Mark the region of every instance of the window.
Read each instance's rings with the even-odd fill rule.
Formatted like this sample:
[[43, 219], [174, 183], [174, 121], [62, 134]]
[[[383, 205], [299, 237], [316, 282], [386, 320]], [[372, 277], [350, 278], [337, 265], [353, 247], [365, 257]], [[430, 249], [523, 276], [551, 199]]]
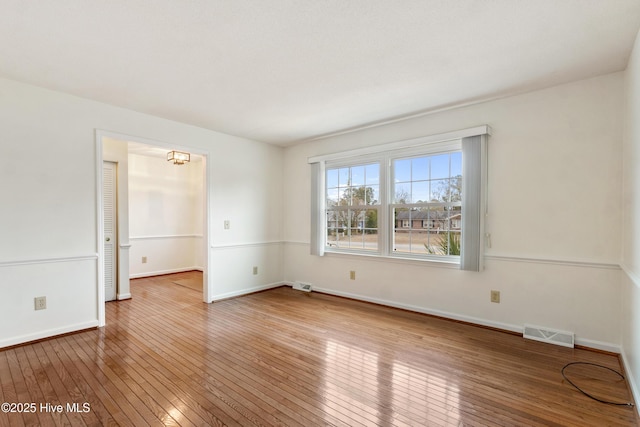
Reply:
[[332, 168], [326, 170], [326, 244], [329, 248], [344, 249], [354, 249], [368, 251], [378, 251], [378, 212], [380, 205], [380, 163], [365, 164]]
[[[460, 254], [460, 227], [454, 228], [451, 221], [461, 216], [461, 199], [462, 158], [459, 141], [444, 146], [418, 150], [400, 150], [381, 153], [369, 162], [327, 162], [325, 172], [325, 205], [326, 210], [325, 249], [331, 252], [361, 252], [392, 256], [427, 258], [445, 258], [455, 261]], [[381, 180], [381, 176], [389, 178]]]
[[452, 218], [461, 216], [462, 188], [462, 156], [460, 151], [452, 152], [393, 159], [391, 163], [391, 173], [393, 185], [393, 201], [391, 205], [393, 218], [397, 219], [394, 223], [398, 224], [402, 219], [402, 227], [396, 227], [393, 231], [393, 242], [392, 248], [394, 252], [413, 255], [460, 256], [460, 229], [453, 229]]
[[311, 166], [311, 254], [322, 256], [325, 252], [357, 254], [444, 261], [460, 264], [461, 270], [482, 271], [486, 183], [486, 143], [489, 126], [480, 126], [454, 132], [309, 158]]

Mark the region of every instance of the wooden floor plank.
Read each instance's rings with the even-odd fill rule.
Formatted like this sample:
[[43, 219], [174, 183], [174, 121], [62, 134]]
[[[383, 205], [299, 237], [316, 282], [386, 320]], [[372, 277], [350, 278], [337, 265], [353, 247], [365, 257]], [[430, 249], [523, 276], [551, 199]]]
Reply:
[[[513, 335], [410, 312], [316, 293], [303, 293], [285, 287], [209, 304], [201, 303], [202, 293], [172, 282], [201, 280], [201, 272], [186, 273], [131, 280], [132, 300], [106, 303], [107, 327], [0, 351], [0, 400], [7, 402], [31, 401], [58, 403], [89, 402], [90, 413], [0, 414], [0, 426], [43, 425], [168, 425], [179, 426], [210, 425], [319, 426], [517, 426], [631, 426], [637, 423], [635, 408], [606, 405], [587, 398], [561, 378], [560, 370], [568, 363], [578, 361], [598, 364], [620, 371], [621, 367], [617, 356], [581, 349], [571, 349], [530, 341]], [[581, 365], [568, 367], [566, 374], [601, 397], [624, 402], [631, 399], [626, 383], [605, 369]]]
[[[16, 404], [20, 402], [13, 379], [13, 378], [9, 361], [9, 355], [12, 350], [8, 350], [0, 352], [0, 379], [3, 397], [2, 404]], [[3, 422], [7, 422], [10, 426], [24, 426], [24, 420], [21, 412], [13, 412], [11, 407], [9, 407]]]
[[86, 366], [82, 360], [73, 350], [69, 348], [66, 339], [44, 341], [42, 344], [45, 352], [61, 361], [64, 367], [65, 372], [72, 378], [74, 383], [81, 389], [83, 395], [91, 405], [91, 411], [99, 411], [103, 422], [112, 422], [116, 424], [126, 424], [129, 419], [126, 414], [122, 412], [121, 405], [129, 405], [123, 398], [121, 402], [109, 395], [107, 387], [111, 388], [111, 384], [104, 384], [97, 380], [93, 374], [92, 370]]
[[[30, 396], [28, 387], [24, 379], [16, 353], [16, 349], [12, 349], [7, 352], [7, 358], [11, 377], [16, 393], [16, 402], [19, 404], [28, 404], [33, 402]], [[22, 417], [24, 421], [25, 425], [40, 425], [40, 417], [44, 420], [49, 414], [43, 412], [38, 410], [33, 410], [29, 409], [22, 412]]]
[[[36, 378], [36, 374], [32, 368], [24, 347], [18, 347], [14, 349], [30, 397], [28, 402], [35, 403], [38, 407], [35, 413], [38, 418], [38, 425], [43, 426], [71, 424], [65, 412], [41, 410], [40, 406], [43, 401], [52, 405], [56, 405], [58, 400], [49, 394], [45, 397], [42, 390], [46, 390], [50, 388], [47, 377], [40, 375]], [[84, 426], [82, 420], [78, 418], [76, 426]], [[38, 370], [38, 365], [35, 369]]]

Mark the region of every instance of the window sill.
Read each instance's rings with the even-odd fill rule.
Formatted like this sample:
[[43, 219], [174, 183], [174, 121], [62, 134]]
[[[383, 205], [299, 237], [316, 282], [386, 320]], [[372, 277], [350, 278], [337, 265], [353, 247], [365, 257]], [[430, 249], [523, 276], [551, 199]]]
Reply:
[[424, 258], [418, 258], [407, 256], [390, 256], [371, 253], [358, 252], [334, 251], [330, 249], [325, 249], [325, 256], [349, 257], [362, 258], [368, 258], [372, 260], [379, 260], [385, 262], [403, 264], [417, 265], [455, 269], [460, 269], [460, 260]]

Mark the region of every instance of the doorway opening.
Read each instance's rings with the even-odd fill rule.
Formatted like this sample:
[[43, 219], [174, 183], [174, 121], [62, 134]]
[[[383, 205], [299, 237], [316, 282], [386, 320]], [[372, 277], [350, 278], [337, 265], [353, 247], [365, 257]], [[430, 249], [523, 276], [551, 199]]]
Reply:
[[[105, 325], [105, 303], [108, 299], [109, 262], [112, 258], [116, 265], [115, 273], [116, 300], [131, 298], [129, 279], [141, 277], [174, 274], [178, 285], [196, 286], [193, 280], [201, 278], [200, 288], [203, 302], [210, 302], [211, 289], [208, 276], [210, 242], [208, 230], [209, 206], [209, 173], [208, 151], [188, 146], [172, 144], [103, 131], [96, 131], [97, 156], [101, 171], [98, 177], [98, 235], [98, 261], [98, 304], [99, 326]], [[115, 219], [114, 223], [115, 235], [111, 239], [107, 212], [109, 204], [105, 197], [109, 191], [104, 189], [108, 179], [103, 174], [103, 165], [105, 161], [114, 163], [116, 172]], [[182, 165], [167, 161], [167, 154], [175, 149], [191, 154], [190, 161]], [[179, 273], [196, 270], [197, 274], [182, 278]], [[115, 256], [110, 258], [108, 242], [113, 245]]]

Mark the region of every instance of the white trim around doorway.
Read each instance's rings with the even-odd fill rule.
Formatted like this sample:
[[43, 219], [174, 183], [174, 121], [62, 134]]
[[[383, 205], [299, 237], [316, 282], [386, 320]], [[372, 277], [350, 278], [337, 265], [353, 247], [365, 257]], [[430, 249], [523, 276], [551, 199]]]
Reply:
[[[96, 201], [97, 213], [97, 250], [98, 278], [97, 282], [98, 326], [102, 328], [106, 323], [104, 284], [104, 249], [102, 243], [104, 239], [103, 210], [103, 179], [102, 175], [103, 153], [103, 138], [110, 138], [126, 142], [132, 142], [170, 149], [182, 150], [203, 156], [204, 166], [204, 183], [203, 187], [204, 195], [203, 199], [204, 203], [203, 241], [204, 249], [203, 282], [203, 301], [211, 304], [213, 292], [208, 273], [209, 269], [211, 248], [210, 239], [210, 216], [211, 209], [210, 202], [211, 170], [210, 152], [205, 149], [182, 144], [176, 144], [139, 137], [100, 129], [96, 129], [95, 133], [96, 143], [96, 191], [97, 197]], [[128, 263], [126, 263], [127, 269], [125, 276], [129, 276]], [[127, 247], [131, 245], [127, 242], [122, 245]]]

